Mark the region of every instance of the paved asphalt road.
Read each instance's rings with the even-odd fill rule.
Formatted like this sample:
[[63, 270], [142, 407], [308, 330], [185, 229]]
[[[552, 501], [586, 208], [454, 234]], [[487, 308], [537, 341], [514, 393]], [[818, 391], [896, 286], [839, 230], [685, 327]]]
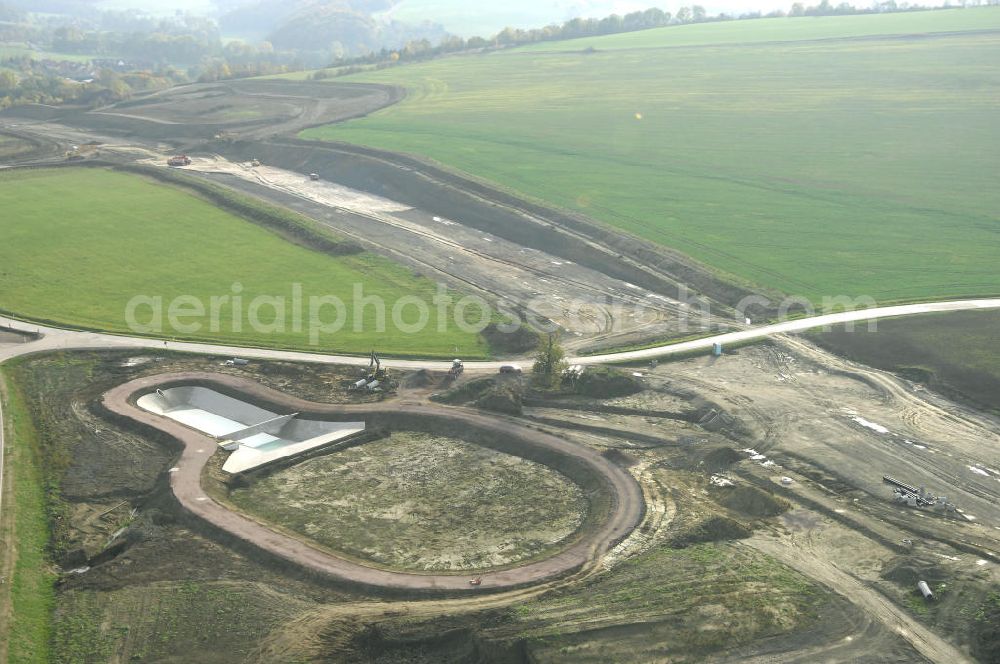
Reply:
[[[368, 365], [368, 356], [338, 355], [169, 341], [92, 332], [66, 330], [0, 317], [0, 328], [43, 334], [42, 338], [31, 343], [0, 347], [0, 361], [29, 352], [65, 349], [165, 349], [222, 356], [353, 365]], [[694, 351], [711, 349], [714, 343], [729, 344], [748, 341], [825, 326], [883, 318], [938, 312], [1000, 308], [1000, 298], [988, 299], [962, 300], [900, 305], [816, 316], [756, 327], [679, 343], [672, 343], [641, 350], [568, 358], [571, 364], [604, 364], [616, 362], [639, 362]], [[407, 370], [426, 369], [446, 371], [450, 366], [449, 362], [437, 360], [408, 360], [387, 358], [383, 363], [388, 367]], [[470, 361], [465, 364], [467, 370], [496, 370], [507, 362], [493, 361]]]

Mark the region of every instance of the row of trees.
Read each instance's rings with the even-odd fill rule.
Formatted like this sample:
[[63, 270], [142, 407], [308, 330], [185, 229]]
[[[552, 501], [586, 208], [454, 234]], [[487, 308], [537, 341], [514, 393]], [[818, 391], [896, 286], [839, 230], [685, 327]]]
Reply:
[[359, 57], [335, 59], [330, 68], [337, 68], [334, 72], [322, 70], [312, 75], [316, 79], [320, 79], [351, 74], [362, 70], [367, 66], [375, 65], [380, 68], [405, 62], [428, 59], [451, 53], [499, 48], [541, 41], [549, 41], [640, 30], [665, 26], [691, 15], [691, 20], [702, 20], [707, 14], [702, 6], [683, 8], [677, 13], [683, 18], [675, 18], [668, 12], [655, 8], [631, 13], [624, 16], [614, 15], [600, 19], [575, 18], [560, 25], [552, 25], [537, 29], [525, 30], [508, 27], [489, 39], [476, 36], [466, 39], [452, 35], [441, 40], [436, 46], [427, 39], [411, 40], [399, 49], [384, 49]]
[[51, 105], [71, 103], [94, 107], [126, 99], [136, 92], [153, 91], [167, 88], [187, 80], [186, 73], [170, 67], [156, 72], [142, 71], [121, 73], [106, 69], [101, 70], [93, 80], [87, 83], [78, 83], [60, 76], [54, 76], [43, 70], [39, 63], [28, 58], [12, 58], [0, 62], [0, 110], [16, 105], [33, 103]]
[[29, 56], [12, 58], [0, 62], [0, 108], [26, 103], [59, 104], [69, 103], [96, 106], [127, 98], [134, 94], [194, 80], [211, 81], [222, 79], [282, 73], [302, 69], [303, 65], [294, 52], [279, 52], [268, 42], [253, 44], [236, 41], [223, 44], [216, 24], [205, 18], [187, 15], [164, 19], [137, 16], [124, 12], [93, 12], [93, 17], [52, 17], [13, 10], [0, 0], [0, 15], [9, 20], [0, 24], [0, 41], [23, 43], [33, 49], [85, 56], [90, 58], [36, 60]]

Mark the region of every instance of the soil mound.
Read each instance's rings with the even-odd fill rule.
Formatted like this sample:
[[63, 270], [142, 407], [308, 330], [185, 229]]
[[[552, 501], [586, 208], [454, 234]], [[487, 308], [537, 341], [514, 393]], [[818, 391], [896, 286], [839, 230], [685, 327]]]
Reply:
[[424, 369], [421, 369], [412, 373], [408, 374], [403, 378], [402, 385], [405, 388], [420, 388], [430, 386], [433, 382], [433, 378], [428, 370]]
[[936, 562], [913, 556], [896, 557], [885, 565], [882, 575], [884, 579], [895, 582], [904, 587], [915, 590], [918, 581], [923, 580], [928, 582], [932, 588], [937, 584], [947, 579], [948, 575]]
[[491, 387], [474, 404], [481, 409], [512, 415], [521, 415], [523, 411], [522, 390], [520, 386], [514, 383], [504, 383]]
[[640, 379], [624, 371], [611, 367], [588, 367], [576, 380], [576, 391], [581, 395], [598, 398], [612, 398], [632, 395], [642, 391], [645, 387]]
[[432, 400], [437, 402], [456, 405], [472, 402], [480, 398], [497, 383], [494, 377], [488, 377], [473, 380], [452, 388], [443, 393], [433, 396]]
[[709, 450], [701, 460], [701, 464], [705, 471], [712, 473], [723, 471], [742, 460], [744, 458], [735, 450], [728, 447], [720, 447]]
[[716, 493], [716, 501], [723, 506], [741, 514], [752, 517], [769, 517], [776, 516], [788, 510], [791, 506], [788, 502], [770, 493], [751, 486], [724, 487]]
[[713, 516], [698, 522], [678, 533], [668, 543], [673, 548], [684, 548], [690, 545], [700, 543], [727, 540], [743, 539], [751, 536], [753, 530], [748, 526], [728, 517], [720, 516]]

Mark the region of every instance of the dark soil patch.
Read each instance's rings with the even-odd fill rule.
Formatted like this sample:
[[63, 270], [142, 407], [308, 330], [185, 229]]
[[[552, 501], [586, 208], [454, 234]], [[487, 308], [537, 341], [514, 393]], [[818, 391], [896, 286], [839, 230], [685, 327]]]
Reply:
[[602, 451], [602, 456], [619, 465], [626, 468], [634, 466], [638, 463], [637, 459], [617, 448], [613, 448]]
[[523, 411], [523, 389], [519, 382], [503, 381], [493, 386], [475, 401], [475, 405], [482, 409], [512, 415], [521, 415]]
[[974, 615], [972, 642], [972, 652], [980, 661], [986, 664], [1000, 664], [1000, 588], [995, 588], [981, 603]]
[[497, 384], [496, 377], [487, 377], [472, 380], [462, 383], [442, 393], [433, 396], [432, 400], [442, 403], [455, 405], [466, 404], [477, 400]]
[[673, 548], [684, 548], [693, 544], [726, 540], [743, 539], [752, 536], [752, 529], [747, 525], [728, 517], [715, 515], [699, 521], [687, 527], [670, 538], [668, 545]]
[[897, 373], [905, 378], [919, 382], [950, 397], [996, 412], [1000, 412], [1000, 355], [996, 352], [1000, 344], [1000, 311], [965, 311], [915, 316], [877, 321], [877, 332], [870, 332], [867, 326], [859, 324], [853, 332], [838, 328], [828, 332], [816, 333], [809, 335], [818, 345], [852, 360]]
[[776, 516], [788, 510], [792, 506], [787, 501], [772, 494], [751, 486], [741, 485], [733, 487], [724, 487], [718, 488], [712, 492], [713, 497], [718, 503], [731, 510], [740, 514], [751, 517], [771, 517]]
[[345, 661], [358, 662], [405, 662], [413, 664], [437, 664], [443, 662], [454, 664], [526, 664], [531, 661], [522, 640], [518, 639], [510, 642], [488, 640], [482, 637], [480, 631], [484, 624], [496, 628], [499, 623], [508, 622], [501, 613], [491, 612], [485, 615], [449, 616], [430, 621], [422, 621], [412, 624], [398, 622], [370, 625], [356, 636], [353, 644], [354, 656]]
[[882, 573], [884, 579], [892, 581], [909, 590], [916, 590], [918, 581], [923, 580], [933, 587], [948, 579], [948, 572], [934, 560], [924, 557], [911, 555], [898, 557], [887, 563]]
[[401, 383], [402, 387], [411, 389], [427, 387], [435, 383], [433, 375], [427, 369], [422, 369], [403, 376]]
[[727, 447], [718, 447], [710, 450], [706, 452], [700, 463], [706, 472], [713, 473], [723, 471], [744, 459], [735, 449]]
[[495, 352], [506, 354], [524, 354], [536, 350], [539, 344], [539, 335], [533, 330], [523, 325], [519, 326], [515, 331], [505, 332], [499, 329], [496, 323], [491, 323], [480, 333]]
[[612, 367], [602, 366], [586, 367], [584, 372], [575, 380], [574, 388], [577, 393], [586, 396], [598, 398], [613, 398], [627, 396], [641, 392], [645, 387], [641, 379], [628, 372]]

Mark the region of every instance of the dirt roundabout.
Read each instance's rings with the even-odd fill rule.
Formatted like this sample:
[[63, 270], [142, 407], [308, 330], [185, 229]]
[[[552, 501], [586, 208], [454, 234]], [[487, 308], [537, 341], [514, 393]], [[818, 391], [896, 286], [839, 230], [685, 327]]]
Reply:
[[[172, 436], [183, 444], [183, 452], [170, 473], [170, 489], [183, 508], [210, 526], [266, 552], [312, 571], [354, 584], [402, 591], [479, 592], [531, 585], [579, 570], [595, 563], [638, 525], [646, 509], [641, 488], [629, 473], [596, 452], [553, 435], [530, 428], [512, 419], [423, 402], [389, 402], [373, 404], [337, 405], [308, 402], [239, 377], [200, 372], [156, 374], [121, 384], [103, 395], [102, 404], [113, 415]], [[135, 401], [155, 389], [182, 386], [202, 385], [262, 406], [328, 420], [364, 418], [370, 428], [419, 431], [462, 436], [478, 445], [545, 465], [563, 474], [581, 488], [589, 506], [581, 526], [555, 554], [520, 566], [481, 572], [479, 585], [470, 585], [469, 573], [417, 573], [388, 570], [332, 554], [229, 509], [209, 496], [202, 484], [203, 470], [217, 449], [215, 439], [170, 419], [142, 410]]]

